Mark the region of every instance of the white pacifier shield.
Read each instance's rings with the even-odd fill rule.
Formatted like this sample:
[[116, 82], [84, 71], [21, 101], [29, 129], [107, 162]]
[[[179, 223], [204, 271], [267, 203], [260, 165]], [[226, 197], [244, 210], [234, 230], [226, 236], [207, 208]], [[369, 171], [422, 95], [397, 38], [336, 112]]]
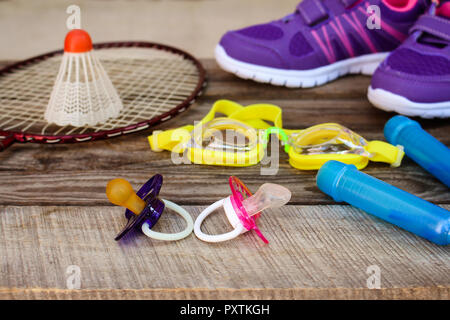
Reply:
[[[231, 196], [230, 196], [226, 198], [225, 198], [223, 203], [223, 207], [227, 217], [230, 223], [234, 229], [239, 228], [237, 227], [243, 226], [232, 204], [231, 200]], [[240, 234], [247, 232], [248, 230], [244, 228], [243, 229]]]
[[[235, 211], [231, 202], [231, 196], [220, 200], [211, 205], [202, 212], [197, 218], [194, 225], [194, 232], [197, 237], [201, 240], [208, 242], [220, 242], [230, 240], [248, 231], [242, 224], [240, 220]], [[234, 230], [227, 233], [216, 235], [210, 235], [206, 234], [201, 231], [201, 225], [204, 219], [209, 215], [222, 206], [223, 206], [227, 217]]]

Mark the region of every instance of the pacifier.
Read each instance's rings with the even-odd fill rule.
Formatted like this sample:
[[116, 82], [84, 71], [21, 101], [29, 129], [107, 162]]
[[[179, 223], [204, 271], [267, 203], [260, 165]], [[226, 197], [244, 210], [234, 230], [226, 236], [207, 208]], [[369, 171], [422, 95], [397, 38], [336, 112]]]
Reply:
[[[160, 174], [156, 174], [151, 178], [141, 187], [137, 193], [134, 193], [132, 186], [129, 182], [121, 178], [110, 180], [107, 185], [106, 190], [106, 194], [111, 203], [127, 208], [125, 212], [125, 217], [129, 220], [124, 227], [115, 238], [116, 242], [137, 227], [141, 227], [142, 232], [149, 237], [160, 240], [171, 241], [183, 239], [189, 235], [193, 229], [193, 221], [191, 216], [185, 209], [170, 201], [158, 197], [162, 185], [163, 179]], [[187, 225], [185, 229], [178, 233], [169, 234], [152, 231], [151, 228], [156, 224], [164, 210], [165, 207], [173, 210], [186, 220]]]
[[[290, 200], [291, 196], [291, 192], [286, 188], [280, 185], [269, 183], [263, 184], [253, 196], [249, 189], [236, 177], [232, 175], [229, 179], [229, 183], [232, 194], [228, 197], [220, 200], [211, 205], [202, 212], [197, 218], [194, 225], [194, 233], [200, 239], [207, 242], [220, 242], [230, 240], [250, 230], [254, 230], [259, 237], [266, 243], [269, 241], [263, 236], [256, 223], [262, 211], [269, 208], [277, 208], [282, 206]], [[206, 234], [201, 231], [201, 225], [203, 221], [207, 216], [220, 207], [224, 208], [228, 220], [234, 229], [230, 232], [218, 235], [210, 235]]]

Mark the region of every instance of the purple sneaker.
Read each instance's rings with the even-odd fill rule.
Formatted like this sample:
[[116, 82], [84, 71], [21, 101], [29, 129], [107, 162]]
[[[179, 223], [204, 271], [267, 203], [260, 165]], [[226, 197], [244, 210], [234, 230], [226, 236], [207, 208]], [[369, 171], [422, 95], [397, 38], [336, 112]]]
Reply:
[[303, 0], [297, 7], [295, 12], [281, 19], [265, 24], [256, 25], [234, 31], [227, 32], [222, 38], [215, 51], [216, 60], [223, 69], [233, 73], [242, 78], [289, 87], [312, 87], [324, 84], [348, 73], [354, 74], [359, 73], [371, 75], [382, 60], [406, 38], [410, 28], [427, 7], [427, 0]]
[[450, 117], [450, 2], [445, 2], [438, 7], [432, 3], [428, 13], [421, 16], [411, 29], [409, 38], [399, 47], [391, 53], [375, 72], [368, 93], [369, 100], [378, 108], [388, 111], [394, 111], [404, 115], [428, 118], [438, 117], [443, 118]]

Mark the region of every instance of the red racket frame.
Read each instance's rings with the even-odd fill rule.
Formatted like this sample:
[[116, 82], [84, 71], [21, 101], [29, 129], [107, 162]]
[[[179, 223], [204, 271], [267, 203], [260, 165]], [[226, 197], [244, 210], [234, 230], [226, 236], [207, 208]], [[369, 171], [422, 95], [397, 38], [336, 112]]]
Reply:
[[[194, 57], [185, 51], [166, 45], [156, 43], [139, 41], [137, 42], [107, 42], [94, 44], [94, 49], [134, 47], [147, 48], [153, 48], [178, 54], [192, 61], [199, 71], [199, 80], [196, 87], [192, 93], [187, 99], [177, 106], [169, 111], [154, 118], [136, 123], [125, 127], [85, 134], [63, 135], [45, 135], [16, 131], [5, 131], [0, 129], [0, 136], [5, 138], [0, 140], [0, 151], [2, 151], [15, 142], [22, 142], [45, 143], [53, 144], [58, 143], [74, 143], [91, 141], [110, 138], [146, 129], [150, 127], [166, 121], [185, 111], [190, 105], [194, 103], [197, 97], [201, 95], [207, 83], [206, 78], [206, 71], [200, 62]], [[62, 49], [51, 52], [30, 58], [7, 66], [0, 70], [0, 77], [8, 73], [13, 72], [17, 68], [38, 62], [63, 53]]]

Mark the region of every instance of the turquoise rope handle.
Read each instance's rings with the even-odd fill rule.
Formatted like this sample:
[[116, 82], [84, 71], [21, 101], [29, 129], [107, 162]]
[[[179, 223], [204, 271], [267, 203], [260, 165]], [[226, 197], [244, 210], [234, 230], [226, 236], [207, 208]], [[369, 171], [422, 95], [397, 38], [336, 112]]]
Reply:
[[321, 191], [331, 196], [335, 201], [339, 202], [344, 201], [377, 217], [440, 245], [446, 245], [450, 244], [450, 212], [440, 207], [360, 171], [353, 165], [349, 165], [333, 160], [325, 163], [320, 169], [316, 178], [317, 185]]

